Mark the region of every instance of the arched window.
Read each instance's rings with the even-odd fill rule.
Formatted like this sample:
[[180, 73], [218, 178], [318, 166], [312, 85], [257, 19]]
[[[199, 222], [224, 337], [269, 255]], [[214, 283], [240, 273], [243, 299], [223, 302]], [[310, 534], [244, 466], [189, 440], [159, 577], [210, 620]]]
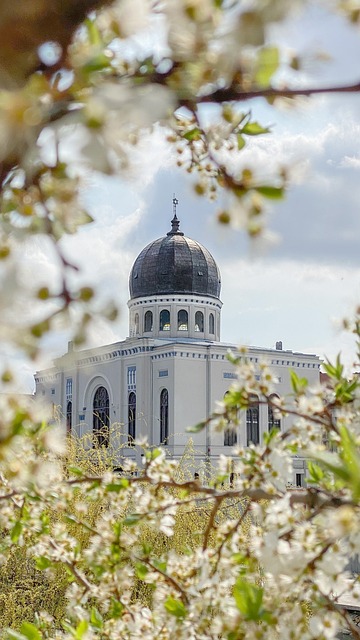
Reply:
[[110, 413], [109, 408], [109, 396], [105, 387], [99, 387], [95, 394], [93, 404], [93, 424], [94, 446], [100, 446], [109, 447], [109, 428], [110, 422], [109, 417]]
[[236, 430], [232, 427], [230, 426], [225, 428], [224, 433], [224, 446], [235, 446], [237, 443], [237, 435]]
[[165, 331], [170, 330], [170, 311], [165, 309], [160, 312], [160, 331]]
[[135, 315], [134, 325], [135, 323], [135, 334], [139, 334], [139, 315], [137, 312]]
[[160, 396], [160, 442], [166, 444], [169, 435], [168, 424], [168, 389], [162, 389]]
[[183, 331], [187, 331], [188, 329], [188, 312], [185, 310], [180, 310], [178, 313], [178, 330]]
[[[227, 420], [228, 424], [229, 425], [225, 427], [224, 432], [224, 446], [235, 446], [237, 443], [237, 434], [236, 427], [232, 426], [231, 425], [231, 421], [230, 419]], [[227, 391], [224, 396], [224, 400], [227, 395], [228, 395], [229, 391]]]
[[201, 311], [197, 311], [195, 314], [195, 331], [202, 332], [204, 331], [204, 316], [202, 312]]
[[250, 405], [246, 412], [247, 441], [247, 447], [252, 443], [256, 445], [260, 443], [259, 422], [259, 402], [257, 396], [253, 395], [250, 400]]
[[70, 401], [68, 401], [66, 411], [66, 431], [67, 435], [71, 435], [72, 425], [72, 402]]
[[210, 334], [214, 334], [215, 332], [215, 325], [214, 314], [212, 313], [210, 313], [209, 318], [209, 332]]
[[133, 442], [136, 436], [136, 395], [134, 392], [130, 392], [128, 399], [128, 440], [129, 444], [133, 444]]
[[268, 427], [269, 433], [272, 429], [276, 429], [281, 430], [281, 421], [278, 415], [275, 419], [274, 412], [276, 416], [276, 413], [271, 403], [272, 398], [273, 399], [278, 399], [278, 395], [274, 394], [270, 396], [268, 406]]
[[144, 332], [151, 332], [153, 329], [153, 315], [152, 311], [148, 310], [149, 311], [146, 311], [144, 318]]

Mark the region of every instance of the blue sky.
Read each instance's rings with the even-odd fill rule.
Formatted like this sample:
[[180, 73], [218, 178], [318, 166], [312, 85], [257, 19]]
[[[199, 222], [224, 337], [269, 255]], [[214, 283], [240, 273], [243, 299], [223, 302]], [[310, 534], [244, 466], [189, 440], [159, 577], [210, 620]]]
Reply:
[[[353, 338], [340, 330], [342, 317], [351, 315], [360, 302], [360, 152], [360, 95], [338, 94], [299, 100], [291, 104], [285, 102], [274, 108], [259, 100], [244, 104], [263, 125], [272, 125], [274, 133], [261, 139], [254, 139], [238, 160], [260, 172], [270, 173], [283, 163], [291, 167], [292, 183], [285, 201], [268, 209], [268, 229], [278, 237], [278, 242], [262, 246], [252, 244], [240, 229], [218, 227], [215, 210], [228, 204], [224, 193], [214, 205], [194, 194], [192, 177], [177, 168], [175, 154], [168, 146], [160, 129], [144, 139], [135, 153], [133, 171], [121, 179], [88, 175], [83, 198], [89, 206], [96, 222], [63, 242], [67, 254], [81, 266], [83, 282], [97, 285], [103, 298], [114, 296], [121, 305], [120, 319], [112, 326], [101, 322], [91, 331], [90, 342], [95, 346], [127, 337], [128, 275], [133, 262], [143, 246], [169, 231], [174, 191], [179, 199], [178, 215], [184, 233], [205, 245], [217, 259], [222, 275], [222, 340], [231, 343], [271, 347], [281, 339], [285, 348], [333, 357], [341, 350], [349, 366], [356, 360]], [[356, 82], [360, 55], [360, 34], [339, 16], [333, 17], [310, 5], [308, 12], [274, 31], [273, 36], [287, 47], [297, 48], [306, 55], [306, 65], [297, 82], [302, 85]], [[66, 351], [67, 333], [60, 330], [47, 344], [47, 356], [40, 364]], [[39, 240], [31, 251], [45, 272], [52, 269], [51, 259]], [[329, 55], [328, 60], [320, 60], [324, 51]]]

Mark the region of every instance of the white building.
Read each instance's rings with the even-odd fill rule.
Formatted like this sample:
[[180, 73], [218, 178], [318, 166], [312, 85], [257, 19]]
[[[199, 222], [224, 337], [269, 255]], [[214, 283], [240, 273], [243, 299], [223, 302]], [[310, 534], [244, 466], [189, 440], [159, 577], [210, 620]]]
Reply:
[[[233, 367], [227, 359], [227, 351], [235, 346], [220, 342], [221, 309], [220, 292], [221, 287], [220, 272], [212, 255], [197, 242], [183, 236], [175, 212], [170, 232], [146, 246], [136, 259], [130, 274], [129, 336], [123, 341], [93, 349], [74, 351], [70, 342], [68, 352], [54, 362], [54, 368], [36, 373], [36, 394], [58, 407], [66, 420], [68, 429], [79, 435], [90, 433], [96, 441], [107, 447], [121, 434], [125, 454], [132, 457], [137, 454], [131, 444], [135, 436], [146, 435], [151, 445], [163, 444], [171, 456], [181, 457], [189, 437], [186, 428], [207, 418], [214, 410], [216, 401], [223, 398], [235, 376]], [[264, 435], [274, 424], [274, 416], [265, 404], [260, 403], [243, 412], [236, 432], [214, 433], [205, 430], [193, 436], [198, 465], [216, 458], [222, 453], [229, 455], [233, 444], [262, 443]], [[275, 349], [248, 347], [247, 358], [255, 364], [264, 361], [268, 362], [278, 382], [278, 395], [291, 393], [290, 370], [294, 370], [313, 383], [319, 381], [320, 360], [317, 356], [283, 350], [280, 342]], [[299, 485], [304, 483], [305, 461], [295, 458], [293, 483]], [[285, 420], [275, 422], [283, 431], [288, 426]]]

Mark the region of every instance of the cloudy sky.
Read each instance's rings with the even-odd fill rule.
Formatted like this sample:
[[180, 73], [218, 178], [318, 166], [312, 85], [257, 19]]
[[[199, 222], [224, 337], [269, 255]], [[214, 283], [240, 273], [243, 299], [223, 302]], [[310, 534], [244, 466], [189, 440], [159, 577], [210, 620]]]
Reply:
[[[218, 262], [222, 276], [222, 342], [272, 347], [282, 339], [284, 348], [333, 358], [340, 350], [349, 364], [356, 360], [353, 337], [341, 331], [341, 321], [360, 304], [360, 119], [360, 95], [337, 94], [303, 99], [292, 105], [285, 103], [273, 109], [262, 101], [252, 101], [245, 105], [263, 125], [272, 125], [273, 134], [251, 142], [239, 160], [262, 175], [271, 174], [275, 167], [285, 164], [291, 168], [292, 184], [285, 201], [268, 209], [269, 242], [254, 246], [239, 229], [220, 227], [216, 222], [216, 210], [227, 205], [226, 195], [221, 195], [215, 206], [194, 194], [191, 177], [176, 168], [176, 160], [159, 129], [141, 144], [136, 153], [134, 172], [124, 180], [93, 175], [88, 177], [84, 198], [96, 221], [64, 244], [65, 250], [82, 268], [84, 282], [96, 284], [104, 297], [115, 296], [120, 303], [122, 312], [119, 321], [110, 327], [101, 322], [91, 333], [92, 344], [102, 344], [125, 338], [128, 330], [127, 317], [128, 275], [134, 259], [146, 244], [166, 233], [170, 227], [173, 192], [179, 200], [178, 214], [183, 232], [206, 246]], [[285, 46], [299, 49], [306, 59], [305, 71], [299, 76], [299, 84], [340, 84], [359, 81], [360, 33], [346, 24], [345, 20], [312, 9], [274, 32], [273, 36]], [[48, 345], [48, 356], [66, 351], [66, 333], [62, 332], [52, 338]], [[37, 258], [46, 272], [48, 258], [40, 244], [37, 248]], [[324, 51], [330, 56], [325, 62]]]

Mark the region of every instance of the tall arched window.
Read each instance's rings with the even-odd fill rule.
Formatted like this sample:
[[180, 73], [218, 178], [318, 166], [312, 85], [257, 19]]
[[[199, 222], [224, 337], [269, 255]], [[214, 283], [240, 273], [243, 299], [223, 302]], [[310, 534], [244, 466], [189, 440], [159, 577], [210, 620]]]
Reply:
[[178, 330], [183, 331], [187, 331], [188, 329], [188, 312], [185, 310], [179, 310], [178, 313]]
[[67, 435], [71, 435], [72, 425], [72, 402], [70, 401], [68, 401], [66, 411], [66, 431]]
[[170, 330], [170, 311], [165, 309], [160, 312], [160, 331], [163, 331]]
[[135, 324], [135, 334], [139, 334], [139, 315], [137, 312], [135, 315], [134, 326]]
[[[237, 443], [237, 434], [236, 427], [234, 428], [235, 425], [231, 426], [231, 422], [229, 418], [227, 421], [229, 425], [225, 427], [224, 432], [224, 446], [235, 446]], [[228, 395], [229, 391], [227, 391], [224, 396], [224, 400], [227, 395]]]
[[235, 446], [237, 443], [237, 434], [235, 428], [230, 426], [225, 428], [224, 433], [224, 446]]
[[214, 334], [215, 332], [215, 325], [214, 314], [212, 313], [210, 313], [209, 318], [209, 332], [210, 334]]
[[160, 396], [160, 442], [167, 444], [167, 440], [169, 435], [168, 422], [168, 389], [162, 389]]
[[202, 312], [201, 311], [197, 311], [195, 314], [195, 331], [202, 332], [204, 331], [204, 316]]
[[133, 442], [136, 436], [136, 395], [134, 392], [130, 392], [128, 399], [128, 440], [129, 444], [133, 444]]
[[252, 443], [256, 445], [260, 443], [259, 420], [259, 404], [258, 397], [254, 395], [250, 400], [250, 405], [246, 412], [247, 441], [247, 447]]
[[153, 315], [152, 311], [148, 310], [149, 311], [146, 311], [144, 318], [144, 332], [149, 332], [153, 330]]
[[275, 417], [274, 414], [274, 410], [272, 404], [271, 406], [271, 401], [272, 399], [276, 399], [279, 397], [275, 394], [274, 394], [270, 396], [268, 406], [268, 427], [269, 433], [272, 429], [276, 429], [281, 430], [281, 421], [279, 417]]
[[107, 390], [103, 387], [99, 387], [95, 394], [93, 404], [93, 424], [94, 446], [100, 446], [109, 447], [109, 434], [110, 436], [109, 428], [110, 424], [109, 397]]

